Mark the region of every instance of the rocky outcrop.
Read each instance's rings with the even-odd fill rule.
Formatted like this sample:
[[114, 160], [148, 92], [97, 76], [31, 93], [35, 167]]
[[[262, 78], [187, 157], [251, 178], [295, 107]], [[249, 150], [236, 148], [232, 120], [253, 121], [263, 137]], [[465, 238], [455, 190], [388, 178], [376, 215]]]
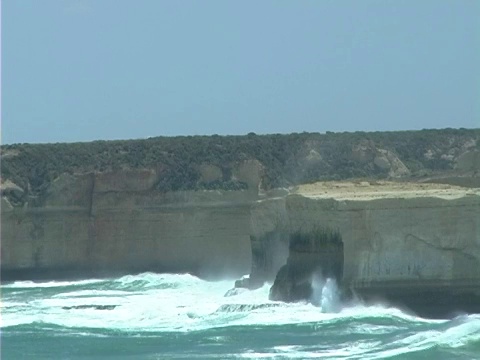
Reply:
[[[339, 231], [343, 242], [343, 275], [338, 279], [342, 287], [356, 293], [366, 299], [381, 299], [408, 307], [425, 316], [440, 316], [456, 310], [480, 312], [480, 190], [455, 187], [446, 185], [395, 183], [379, 182], [375, 184], [365, 183], [323, 183], [301, 186], [294, 193], [287, 196], [285, 205], [290, 233], [325, 224]], [[308, 298], [310, 282], [315, 266], [305, 266], [308, 257], [293, 261], [300, 258], [297, 251], [291, 251], [287, 266], [281, 269], [277, 276], [287, 290], [278, 291], [276, 284], [272, 289], [272, 298], [289, 301]], [[311, 262], [330, 267], [328, 258], [322, 259], [322, 252], [310, 251]], [[289, 275], [292, 271], [300, 272], [300, 276]]]
[[388, 171], [389, 177], [392, 178], [397, 178], [404, 177], [410, 175], [410, 171], [404, 164], [395, 154], [390, 151], [382, 149], [378, 149], [373, 161], [376, 166], [383, 170]]
[[289, 255], [286, 264], [280, 269], [270, 290], [269, 298], [272, 300], [279, 300], [289, 302], [301, 300], [310, 300], [312, 297], [314, 276], [318, 279], [342, 279], [343, 275], [343, 243], [339, 233], [328, 229], [316, 228], [309, 232], [297, 232], [290, 235]]
[[16, 184], [11, 181], [7, 179], [8, 180], [3, 180], [0, 184], [0, 189], [2, 197], [2, 204], [8, 208], [12, 206], [12, 202], [14, 204], [22, 203], [22, 199], [24, 198], [25, 194], [25, 190]]
[[386, 172], [390, 178], [399, 178], [411, 175], [410, 171], [394, 152], [377, 147], [373, 141], [369, 140], [363, 140], [352, 146], [352, 150], [351, 159], [365, 165], [372, 164], [381, 171]]

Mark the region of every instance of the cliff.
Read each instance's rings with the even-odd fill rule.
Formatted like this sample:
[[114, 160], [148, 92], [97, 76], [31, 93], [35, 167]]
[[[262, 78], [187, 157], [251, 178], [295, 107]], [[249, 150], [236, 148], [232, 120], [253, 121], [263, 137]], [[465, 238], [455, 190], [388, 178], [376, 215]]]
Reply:
[[[352, 291], [366, 299], [382, 299], [408, 307], [425, 316], [437, 316], [459, 310], [480, 312], [480, 189], [470, 189], [447, 185], [431, 184], [378, 182], [374, 183], [364, 182], [330, 182], [300, 186], [291, 194], [284, 199], [290, 234], [300, 231], [308, 234], [316, 226], [327, 226], [336, 230], [341, 238], [343, 250], [343, 270], [340, 276], [336, 275], [344, 290]], [[329, 259], [336, 254], [328, 246], [302, 255], [299, 251], [290, 249], [287, 266], [294, 261], [304, 267], [310, 262], [312, 254], [316, 254], [316, 264], [330, 269]], [[274, 285], [276, 289], [284, 287], [292, 288], [291, 280], [286, 280], [280, 270]], [[311, 283], [314, 269], [310, 266], [310, 272], [302, 277], [298, 284], [307, 282]], [[300, 289], [305, 295], [309, 292]]]
[[255, 196], [247, 191], [184, 191], [165, 193], [150, 190], [156, 174], [149, 170], [132, 171], [77, 175], [63, 175], [56, 179], [45, 193], [19, 207], [12, 206], [6, 198], [2, 198], [1, 256], [2, 280], [25, 278], [23, 279], [98, 276], [103, 276], [118, 273], [149, 271], [168, 272], [189, 272], [211, 278], [227, 276], [237, 276], [249, 272], [251, 261], [249, 230], [250, 215], [249, 204]]
[[[2, 145], [1, 212], [1, 280], [97, 276], [146, 271], [171, 272], [188, 272], [208, 278], [237, 277], [250, 272], [250, 277], [236, 285], [254, 288], [275, 279], [283, 265], [289, 265], [280, 275], [298, 274], [307, 295], [311, 273], [322, 267], [327, 277], [332, 268], [343, 288], [369, 298], [380, 296], [421, 310], [429, 307], [432, 299], [443, 298], [447, 308], [462, 298], [462, 309], [473, 309], [478, 303], [480, 276], [480, 202], [479, 197], [480, 171], [479, 130], [445, 130], [392, 133], [249, 135], [242, 137], [218, 137], [158, 138], [134, 141], [98, 142], [82, 144]], [[313, 246], [291, 248], [292, 233], [310, 233], [317, 225], [338, 231], [342, 241], [341, 251]], [[296, 277], [289, 275], [292, 299], [286, 298], [281, 287], [275, 293], [286, 301], [296, 299]], [[313, 181], [340, 179], [357, 180], [318, 182]]]

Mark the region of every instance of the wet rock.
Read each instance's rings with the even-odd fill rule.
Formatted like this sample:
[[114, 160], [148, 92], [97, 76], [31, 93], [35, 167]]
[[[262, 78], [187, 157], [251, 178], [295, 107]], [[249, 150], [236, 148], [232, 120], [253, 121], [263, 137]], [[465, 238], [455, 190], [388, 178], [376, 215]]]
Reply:
[[311, 281], [311, 274], [290, 264], [291, 265], [284, 265], [278, 273], [274, 283], [270, 290], [269, 299], [276, 301], [293, 302], [310, 299], [313, 292]]
[[224, 297], [227, 297], [236, 296], [248, 290], [249, 289], [245, 288], [236, 287], [229, 290], [225, 293]]
[[311, 231], [307, 232], [299, 232], [293, 233], [290, 237], [290, 252], [287, 260], [287, 264], [280, 269], [270, 290], [269, 299], [279, 301], [292, 302], [305, 300], [309, 301], [312, 297], [313, 290], [312, 281], [314, 274], [324, 278], [334, 278], [340, 281], [343, 275], [343, 243], [339, 233], [328, 229], [319, 228], [315, 228]]

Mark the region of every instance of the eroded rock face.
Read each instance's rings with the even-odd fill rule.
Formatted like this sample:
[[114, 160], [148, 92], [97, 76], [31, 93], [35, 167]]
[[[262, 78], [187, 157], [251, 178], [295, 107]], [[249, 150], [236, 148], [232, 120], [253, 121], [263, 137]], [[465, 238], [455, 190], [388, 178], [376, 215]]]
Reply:
[[270, 290], [269, 298], [272, 300], [291, 302], [303, 300], [311, 300], [313, 290], [312, 283], [314, 276], [324, 279], [331, 278], [341, 281], [343, 274], [343, 245], [340, 235], [336, 233], [323, 233], [319, 234], [313, 231], [305, 233], [290, 234], [290, 247], [289, 256], [286, 264], [280, 269]]
[[[38, 199], [29, 194], [26, 202], [17, 206], [2, 196], [1, 261], [3, 279], [37, 278], [43, 274], [53, 278], [70, 275], [87, 276], [124, 272], [154, 271], [163, 272], [187, 272], [211, 278], [242, 275], [251, 272], [248, 284], [239, 284], [248, 288], [260, 287], [266, 281], [278, 280], [272, 289], [272, 298], [293, 301], [307, 298], [311, 290], [311, 274], [319, 270], [339, 268], [333, 272], [343, 287], [348, 287], [366, 297], [384, 296], [390, 300], [399, 300], [414, 308], [428, 308], [425, 298], [436, 299], [447, 293], [444, 307], [459, 305], [460, 309], [471, 309], [480, 304], [480, 194], [479, 189], [459, 188], [449, 185], [376, 182], [335, 182], [310, 184], [262, 195], [252, 191], [190, 191], [160, 192], [155, 190], [156, 171], [144, 170], [127, 175], [107, 174], [61, 175]], [[309, 231], [318, 224], [339, 230], [343, 244], [342, 258], [334, 251], [311, 242], [302, 243], [288, 249], [289, 235], [298, 231]], [[253, 163], [245, 166], [243, 179], [252, 181], [252, 186], [258, 186], [258, 167]], [[9, 185], [18, 196], [26, 196], [22, 191]], [[469, 165], [476, 159], [474, 154], [465, 160]]]
[[147, 271], [170, 272], [188, 272], [211, 279], [243, 275], [249, 271], [251, 262], [250, 233], [250, 204], [256, 200], [256, 193], [241, 191], [183, 191], [164, 193], [155, 190], [154, 186], [157, 176], [154, 170], [134, 171], [76, 175], [64, 174], [51, 183], [48, 189], [38, 198], [29, 198], [22, 207], [13, 207], [7, 197], [2, 197], [1, 256], [2, 280], [94, 276]]
[[21, 202], [21, 201], [25, 194], [25, 190], [16, 184], [9, 180], [3, 180], [2, 178], [0, 185], [0, 192], [3, 199], [4, 197], [8, 204], [12, 202], [16, 203], [17, 202]]
[[297, 268], [293, 265], [284, 265], [279, 271], [271, 288], [269, 294], [269, 299], [276, 301], [293, 302], [312, 299], [313, 290], [311, 282], [313, 269], [310, 271], [306, 271], [302, 268]]
[[389, 170], [389, 178], [395, 178], [404, 177], [410, 175], [410, 171], [404, 164], [395, 154], [388, 150], [378, 149], [376, 155], [374, 159], [374, 164], [378, 167], [383, 170]]
[[[459, 188], [447, 185], [425, 184], [382, 183], [367, 186], [351, 183], [324, 183], [306, 185], [286, 198], [286, 207], [290, 232], [320, 223], [327, 224], [342, 233], [344, 264], [340, 285], [342, 289], [349, 289], [368, 301], [381, 299], [395, 305], [407, 307], [422, 316], [435, 317], [449, 316], [457, 311], [480, 312], [480, 193], [478, 189]], [[310, 293], [310, 275], [321, 262], [315, 248], [291, 251], [287, 263], [279, 272], [271, 291], [271, 298], [276, 300], [295, 301], [308, 297]], [[327, 256], [326, 263], [335, 256]]]

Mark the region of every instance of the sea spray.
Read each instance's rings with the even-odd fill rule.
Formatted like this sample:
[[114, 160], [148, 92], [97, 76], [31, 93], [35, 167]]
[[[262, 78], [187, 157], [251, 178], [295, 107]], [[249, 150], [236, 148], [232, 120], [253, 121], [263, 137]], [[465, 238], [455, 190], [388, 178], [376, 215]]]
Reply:
[[312, 277], [312, 296], [310, 300], [312, 304], [321, 308], [322, 313], [335, 313], [340, 311], [342, 307], [340, 297], [340, 295], [336, 280], [331, 278], [324, 280], [322, 276], [318, 273], [314, 273]]
[[189, 275], [175, 275], [147, 273], [119, 278], [87, 281], [38, 283], [20, 282], [2, 286], [2, 358], [9, 359], [27, 358], [44, 359], [58, 358], [81, 359], [123, 358], [148, 359], [156, 358], [183, 359], [283, 358], [287, 359], [326, 358], [354, 359], [399, 357], [403, 358], [476, 359], [480, 351], [480, 316], [466, 315], [450, 320], [428, 320], [404, 313], [398, 309], [375, 305], [340, 306], [336, 282], [332, 279], [314, 279], [312, 303], [286, 303], [268, 300], [269, 284], [253, 291], [245, 291], [234, 296], [224, 297], [225, 292], [231, 288], [231, 281], [208, 282]]
[[322, 289], [321, 298], [321, 305], [322, 312], [329, 313], [335, 313], [341, 311], [341, 303], [339, 294], [339, 290], [335, 279], [328, 278], [325, 283]]
[[322, 302], [322, 296], [323, 288], [325, 284], [325, 280], [323, 278], [320, 273], [315, 272], [312, 276], [311, 287], [312, 285], [312, 295], [310, 299], [310, 302], [314, 305], [318, 307], [320, 307]]

